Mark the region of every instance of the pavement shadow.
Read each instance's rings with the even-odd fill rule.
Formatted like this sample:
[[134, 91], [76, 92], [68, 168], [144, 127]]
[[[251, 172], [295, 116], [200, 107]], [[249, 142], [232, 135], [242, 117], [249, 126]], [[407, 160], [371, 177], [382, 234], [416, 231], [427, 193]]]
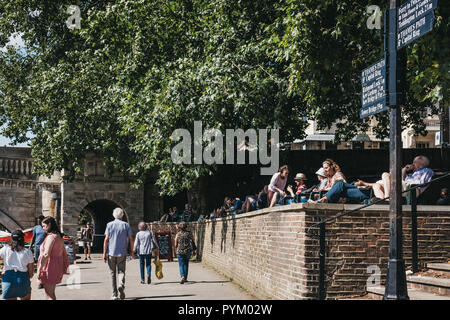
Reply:
[[151, 299], [165, 298], [169, 298], [184, 297], [194, 296], [196, 295], [189, 294], [185, 294], [183, 295], [175, 295], [159, 296], [155, 296], [141, 297], [127, 298], [124, 300], [134, 300]]
[[220, 281], [220, 280], [218, 281], [189, 281], [184, 284], [189, 284], [206, 283], [228, 283], [232, 281], [226, 280]]
[[70, 286], [83, 285], [94, 284], [98, 284], [103, 282], [86, 282], [84, 283], [75, 283], [63, 284], [57, 285], [57, 287]]
[[169, 284], [173, 284], [180, 283], [180, 281], [175, 281], [171, 282], [162, 282], [154, 283], [154, 285]]

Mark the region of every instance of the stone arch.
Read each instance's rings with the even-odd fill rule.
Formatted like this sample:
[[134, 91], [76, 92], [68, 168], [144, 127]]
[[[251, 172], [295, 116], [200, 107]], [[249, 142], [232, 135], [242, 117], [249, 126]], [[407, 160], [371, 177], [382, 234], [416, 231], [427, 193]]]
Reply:
[[10, 232], [11, 232], [18, 229], [22, 229], [23, 231], [23, 226], [18, 222], [10, 215], [4, 211], [5, 210], [0, 209], [0, 224], [1, 224]]
[[83, 207], [79, 206], [79, 214], [84, 210], [86, 212], [91, 216], [94, 228], [94, 233], [93, 252], [103, 252], [103, 247], [104, 235], [107, 223], [113, 221], [112, 211], [119, 206], [124, 212], [124, 216], [123, 220], [128, 222], [130, 218], [128, 214], [127, 209], [124, 205], [117, 202], [111, 199], [106, 199], [102, 198], [98, 199], [93, 199], [91, 196], [89, 199], [85, 199], [80, 205], [86, 205]]

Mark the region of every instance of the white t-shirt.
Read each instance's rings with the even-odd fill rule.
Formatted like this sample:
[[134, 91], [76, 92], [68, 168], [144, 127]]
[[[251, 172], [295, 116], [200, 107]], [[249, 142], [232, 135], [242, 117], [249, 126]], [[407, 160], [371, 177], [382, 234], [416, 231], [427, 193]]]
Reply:
[[272, 176], [268, 189], [272, 191], [273, 192], [277, 192], [274, 187], [276, 187], [281, 190], [284, 190], [287, 180], [287, 178], [282, 179], [280, 176], [281, 174], [279, 171]]
[[24, 249], [18, 252], [11, 249], [12, 248], [8, 245], [0, 249], [0, 256], [3, 260], [4, 266], [4, 271], [13, 270], [23, 272], [28, 272], [28, 264], [34, 263], [33, 253], [28, 248], [24, 248]]

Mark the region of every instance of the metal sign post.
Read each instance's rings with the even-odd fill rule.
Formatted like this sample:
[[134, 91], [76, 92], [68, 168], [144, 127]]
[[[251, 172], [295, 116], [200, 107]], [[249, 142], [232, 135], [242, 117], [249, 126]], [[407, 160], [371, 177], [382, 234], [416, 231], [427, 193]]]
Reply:
[[402, 241], [402, 177], [401, 173], [402, 159], [401, 120], [401, 105], [404, 100], [403, 92], [406, 60], [404, 49], [397, 51], [397, 17], [399, 4], [394, 0], [390, 0], [390, 8], [386, 16], [387, 20], [386, 22], [387, 30], [386, 35], [388, 74], [387, 78], [388, 96], [390, 111], [390, 197], [389, 217], [390, 236], [389, 259], [385, 290], [384, 299], [389, 300], [408, 300], [405, 266], [403, 258]]
[[385, 110], [390, 109], [390, 208], [389, 212], [390, 230], [390, 239], [389, 258], [384, 299], [408, 300], [405, 268], [402, 246], [402, 175], [401, 171], [402, 161], [401, 116], [401, 105], [404, 104], [406, 76], [406, 57], [405, 46], [432, 30], [435, 18], [433, 10], [437, 8], [438, 0], [409, 0], [400, 6], [396, 0], [390, 0], [390, 9], [386, 12], [385, 23], [385, 57], [386, 58], [363, 70], [361, 77], [362, 92], [361, 101], [360, 117], [364, 118]]

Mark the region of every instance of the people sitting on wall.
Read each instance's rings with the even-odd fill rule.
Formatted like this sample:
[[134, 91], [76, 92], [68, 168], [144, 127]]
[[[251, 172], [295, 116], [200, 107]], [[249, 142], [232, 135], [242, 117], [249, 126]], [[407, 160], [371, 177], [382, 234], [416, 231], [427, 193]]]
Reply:
[[272, 207], [279, 201], [280, 197], [284, 197], [288, 194], [284, 191], [289, 173], [290, 171], [288, 165], [283, 165], [285, 166], [280, 167], [279, 171], [272, 176], [268, 189], [268, 201], [269, 207]]
[[[345, 185], [347, 184], [346, 179], [339, 166], [334, 160], [330, 159], [326, 159], [322, 164], [322, 166], [324, 173], [327, 178], [327, 182], [324, 187], [320, 189], [320, 185], [316, 191], [322, 191], [327, 192], [326, 195], [318, 200], [320, 202], [328, 202], [329, 197], [332, 197], [333, 201], [338, 202], [340, 197], [336, 200], [335, 199], [336, 194], [343, 192], [350, 187]], [[316, 202], [318, 201], [310, 199], [309, 202]], [[337, 182], [341, 182], [338, 185]], [[336, 184], [336, 186], [333, 190], [333, 188]]]
[[307, 179], [305, 174], [301, 173], [297, 173], [295, 177], [294, 176], [294, 181], [296, 185], [295, 190], [295, 194], [293, 188], [290, 184], [287, 188], [288, 194], [289, 192], [289, 197], [286, 197], [284, 202], [283, 199], [279, 200], [279, 204], [287, 204], [294, 203], [295, 201], [295, 196], [300, 194], [307, 189], [305, 182]]
[[[429, 167], [430, 161], [426, 156], [420, 155], [415, 157], [412, 164], [409, 164], [402, 168], [402, 191], [406, 190], [412, 185], [424, 184], [430, 181], [435, 173]], [[381, 175], [381, 179], [374, 183], [370, 183], [360, 180], [355, 183], [355, 186], [367, 186], [372, 187], [375, 198], [374, 200], [388, 198], [390, 195], [390, 188], [391, 178], [389, 173], [385, 172]], [[418, 198], [426, 189], [427, 186], [416, 188], [416, 194]], [[406, 197], [405, 193], [402, 197]]]
[[448, 193], [448, 188], [442, 188], [440, 194], [440, 196], [436, 203], [436, 205], [450, 205], [450, 197]]
[[185, 209], [182, 214], [181, 216], [181, 220], [185, 222], [190, 222], [192, 218], [192, 213], [191, 206], [189, 204], [185, 204]]
[[316, 174], [318, 181], [319, 179], [319, 184], [313, 191], [323, 190], [327, 184], [328, 182], [327, 176], [323, 167], [321, 167], [321, 168], [317, 170], [315, 174]]
[[234, 215], [239, 214], [243, 212], [242, 208], [243, 204], [242, 200], [241, 200], [238, 198], [234, 198], [230, 200], [230, 205], [231, 205], [227, 210], [226, 208], [227, 215]]
[[[354, 185], [341, 181], [336, 182], [332, 188], [318, 201], [322, 203], [336, 203], [341, 198], [363, 201], [369, 199], [369, 195], [358, 188], [361, 186], [369, 186], [373, 188], [375, 196], [371, 201], [381, 200], [388, 197], [390, 188], [390, 175], [387, 173], [383, 173], [382, 180], [378, 181], [375, 183], [368, 183], [361, 180], [358, 180]], [[413, 164], [406, 165], [402, 170], [402, 190], [405, 191], [413, 184], [421, 184], [429, 182], [434, 174], [432, 170], [428, 168], [429, 160], [424, 156], [418, 156], [414, 159]], [[426, 187], [417, 188], [418, 192], [417, 197], [424, 191]]]
[[182, 212], [178, 211], [178, 209], [175, 205], [172, 209], [172, 222], [182, 222]]
[[161, 217], [159, 221], [162, 222], [172, 222], [173, 215], [174, 213], [172, 208], [169, 208], [169, 212], [165, 214]]
[[243, 205], [243, 211], [244, 213], [260, 209], [267, 207], [267, 205], [268, 185], [265, 185], [263, 189], [260, 191], [258, 195], [251, 195], [247, 196]]
[[216, 217], [222, 217], [226, 216], [228, 211], [231, 206], [231, 198], [227, 196], [227, 197], [224, 198], [224, 200], [223, 204], [219, 210], [219, 215]]

